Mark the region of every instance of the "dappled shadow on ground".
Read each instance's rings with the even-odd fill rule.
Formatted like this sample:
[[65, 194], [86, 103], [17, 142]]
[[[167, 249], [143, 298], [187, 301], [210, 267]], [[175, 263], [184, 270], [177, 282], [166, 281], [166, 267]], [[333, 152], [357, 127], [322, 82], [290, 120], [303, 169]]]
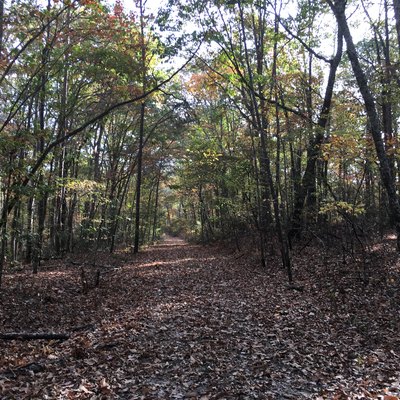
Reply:
[[[3, 332], [13, 330], [66, 331], [71, 333], [71, 338], [64, 342], [10, 342], [0, 348], [0, 397], [6, 399], [21, 398], [104, 399], [247, 399], [372, 398], [382, 394], [398, 393], [400, 344], [395, 325], [398, 321], [394, 296], [387, 302], [383, 290], [377, 294], [373, 286], [357, 293], [349, 293], [359, 288], [351, 278], [344, 288], [338, 286], [337, 276], [323, 275], [334, 268], [319, 260], [317, 249], [308, 249], [295, 256], [295, 275], [302, 280], [303, 291], [289, 290], [278, 264], [271, 258], [267, 271], [260, 271], [256, 254], [232, 254], [225, 248], [190, 245], [173, 237], [134, 256], [124, 255], [127, 262], [116, 269], [103, 269], [99, 286], [82, 293], [79, 268], [59, 265], [61, 273], [48, 271], [34, 277], [26, 275], [7, 277], [2, 295], [1, 328]], [[368, 301], [371, 297], [376, 308], [379, 300], [385, 301], [386, 313], [393, 313], [392, 322], [376, 313]]]

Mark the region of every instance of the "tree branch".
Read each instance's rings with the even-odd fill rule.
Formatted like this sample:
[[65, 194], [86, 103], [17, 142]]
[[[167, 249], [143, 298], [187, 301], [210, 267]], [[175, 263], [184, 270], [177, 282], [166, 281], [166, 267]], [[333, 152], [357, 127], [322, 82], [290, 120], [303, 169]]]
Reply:
[[201, 45], [201, 43], [196, 50], [187, 61], [166, 79], [151, 89], [136, 97], [116, 103], [87, 121], [79, 127], [71, 131], [50, 143], [40, 156], [25, 178], [22, 183], [22, 187], [25, 187], [30, 181], [40, 167], [51, 150], [60, 144], [82, 132], [89, 126], [100, 120], [108, 115], [113, 111], [124, 106], [129, 105], [144, 99], [153, 93], [158, 91], [163, 86], [169, 82], [191, 62]]
[[[136, 97], [123, 101], [117, 103], [107, 108], [102, 112], [94, 116], [77, 128], [60, 137], [47, 145], [47, 146], [38, 158], [30, 170], [22, 180], [20, 184], [15, 186], [19, 188], [19, 190], [9, 202], [7, 208], [6, 213], [9, 214], [12, 210], [19, 198], [22, 189], [26, 187], [39, 169], [49, 154], [55, 147], [68, 140], [74, 137], [83, 131], [89, 126], [107, 116], [115, 110], [124, 106], [129, 105], [142, 100], [159, 90], [163, 86], [169, 82], [189, 64], [196, 55], [202, 44], [202, 40], [197, 48], [192, 53], [186, 62], [177, 69], [167, 78], [148, 91]], [[4, 222], [4, 218], [1, 218], [0, 223], [0, 227]]]

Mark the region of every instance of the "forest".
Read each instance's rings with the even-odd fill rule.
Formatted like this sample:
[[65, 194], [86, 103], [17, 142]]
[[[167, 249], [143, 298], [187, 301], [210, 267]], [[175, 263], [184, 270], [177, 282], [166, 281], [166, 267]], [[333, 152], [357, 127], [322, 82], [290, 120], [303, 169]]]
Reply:
[[0, 0], [0, 325], [0, 399], [368, 399], [400, 399], [400, 194], [400, 0], [109, 0]]

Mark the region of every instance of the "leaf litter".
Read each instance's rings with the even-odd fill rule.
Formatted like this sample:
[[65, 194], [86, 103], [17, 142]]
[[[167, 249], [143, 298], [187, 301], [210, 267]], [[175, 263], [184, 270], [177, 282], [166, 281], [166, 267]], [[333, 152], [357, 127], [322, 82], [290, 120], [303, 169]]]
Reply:
[[124, 252], [113, 258], [105, 253], [98, 253], [99, 263], [115, 266], [102, 273], [99, 286], [84, 292], [81, 287], [79, 267], [58, 261], [34, 277], [25, 271], [6, 275], [1, 295], [0, 332], [67, 332], [71, 337], [67, 340], [3, 341], [0, 350], [0, 399], [128, 399], [132, 400], [171, 399], [211, 400], [218, 399], [378, 399], [391, 400], [400, 398], [400, 359], [399, 314], [400, 296], [398, 283], [399, 271], [397, 256], [390, 244], [380, 253], [379, 270], [366, 286], [353, 273], [354, 266], [347, 265], [348, 272], [343, 275], [337, 263], [322, 261], [317, 249], [311, 248], [294, 256], [295, 274], [305, 289], [301, 291], [290, 290], [277, 260], [271, 257], [266, 271], [259, 269], [256, 253], [238, 257], [228, 247], [190, 245], [178, 239], [170, 238], [134, 257]]

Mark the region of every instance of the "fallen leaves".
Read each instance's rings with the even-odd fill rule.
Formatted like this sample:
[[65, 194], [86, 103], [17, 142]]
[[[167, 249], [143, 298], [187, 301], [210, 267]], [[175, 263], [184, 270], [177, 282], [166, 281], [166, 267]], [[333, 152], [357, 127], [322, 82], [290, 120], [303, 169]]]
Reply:
[[[336, 307], [332, 308], [331, 287], [322, 288], [323, 277], [316, 271], [307, 276], [307, 267], [298, 272], [303, 290], [287, 290], [283, 272], [272, 265], [268, 272], [257, 270], [255, 257], [241, 257], [239, 261], [225, 249], [195, 246], [170, 241], [151, 248], [109, 273], [99, 286], [85, 294], [79, 289], [79, 271], [67, 265], [61, 273], [43, 272], [37, 278], [29, 275], [7, 276], [0, 314], [3, 330], [15, 331], [19, 329], [60, 330], [71, 333], [68, 341], [9, 342], [0, 349], [0, 398], [5, 399], [191, 399], [196, 400], [235, 399], [353, 399], [373, 398], [391, 400], [400, 396], [399, 341], [396, 322], [388, 320], [388, 315], [398, 319], [393, 298], [381, 308], [382, 292], [376, 292], [373, 286], [361, 293], [346, 289], [346, 301], [336, 297]], [[51, 303], [42, 301], [47, 296], [52, 299]], [[302, 265], [300, 258], [295, 264]]]

